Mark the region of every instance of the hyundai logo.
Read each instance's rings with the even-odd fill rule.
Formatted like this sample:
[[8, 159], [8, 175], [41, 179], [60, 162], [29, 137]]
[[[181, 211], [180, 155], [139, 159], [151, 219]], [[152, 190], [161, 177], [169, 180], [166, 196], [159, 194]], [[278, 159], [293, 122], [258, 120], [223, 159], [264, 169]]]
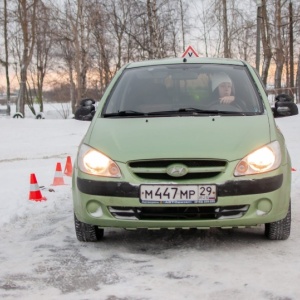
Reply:
[[176, 177], [180, 177], [184, 176], [188, 173], [188, 169], [185, 165], [181, 164], [173, 164], [169, 166], [168, 167], [166, 171], [169, 176]]

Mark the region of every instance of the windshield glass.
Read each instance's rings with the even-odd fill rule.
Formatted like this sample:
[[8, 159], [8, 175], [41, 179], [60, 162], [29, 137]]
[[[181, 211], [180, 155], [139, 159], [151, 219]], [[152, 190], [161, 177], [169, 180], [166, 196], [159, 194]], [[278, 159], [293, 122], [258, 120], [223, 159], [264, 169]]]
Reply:
[[176, 64], [172, 65], [160, 65], [126, 69], [111, 93], [102, 115], [105, 117], [114, 116], [121, 116], [140, 117], [146, 115], [205, 114], [236, 114], [251, 115], [263, 113], [263, 106], [246, 67], [242, 66], [202, 64]]

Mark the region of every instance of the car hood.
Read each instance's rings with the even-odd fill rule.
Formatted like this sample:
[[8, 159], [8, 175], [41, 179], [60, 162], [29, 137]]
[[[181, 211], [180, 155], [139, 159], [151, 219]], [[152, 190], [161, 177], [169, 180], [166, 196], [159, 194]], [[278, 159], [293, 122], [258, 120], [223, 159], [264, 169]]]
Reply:
[[98, 118], [87, 134], [84, 142], [97, 149], [111, 158], [116, 161], [125, 162], [133, 160], [150, 159], [191, 158], [224, 159], [230, 161], [242, 158], [249, 153], [265, 144], [270, 143], [270, 136], [268, 118], [265, 114], [257, 116], [236, 116], [192, 117], [169, 117], [143, 118]]

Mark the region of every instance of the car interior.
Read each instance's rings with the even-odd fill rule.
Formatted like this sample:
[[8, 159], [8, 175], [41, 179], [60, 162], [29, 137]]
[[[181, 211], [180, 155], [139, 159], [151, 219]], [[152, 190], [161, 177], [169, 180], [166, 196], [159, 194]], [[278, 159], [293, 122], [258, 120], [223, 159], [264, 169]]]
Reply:
[[[112, 92], [104, 113], [116, 113], [122, 111], [128, 111], [144, 113], [148, 113], [170, 111], [175, 111], [183, 109], [191, 109], [240, 112], [252, 114], [256, 114], [263, 113], [263, 107], [262, 102], [253, 82], [252, 83], [244, 67], [239, 68], [230, 66], [219, 67], [191, 65], [193, 66], [171, 65], [173, 66], [160, 66], [148, 68], [129, 69], [125, 71], [118, 83], [116, 89]], [[212, 87], [212, 74], [225, 71], [232, 80], [235, 100], [230, 104], [220, 104], [213, 98]]]

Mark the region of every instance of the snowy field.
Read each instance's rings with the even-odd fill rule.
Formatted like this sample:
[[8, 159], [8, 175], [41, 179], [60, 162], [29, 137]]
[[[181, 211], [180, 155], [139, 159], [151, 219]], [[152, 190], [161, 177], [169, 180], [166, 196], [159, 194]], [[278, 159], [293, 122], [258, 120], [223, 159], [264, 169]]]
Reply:
[[[70, 103], [44, 103], [44, 111], [42, 114], [43, 117], [47, 119], [65, 119], [72, 118], [73, 116], [72, 112], [71, 105]], [[35, 116], [26, 104], [25, 109], [25, 114], [26, 118], [35, 118]], [[0, 105], [0, 111], [1, 115], [5, 114], [7, 107], [6, 105]], [[16, 113], [16, 109], [14, 104], [12, 104], [11, 107], [11, 115], [12, 117]], [[37, 116], [39, 113], [40, 109], [38, 104], [34, 104], [34, 108]]]
[[[73, 221], [71, 190], [71, 177], [64, 176], [65, 185], [52, 187], [57, 161], [64, 167], [68, 155], [74, 161], [78, 145], [90, 123], [71, 119], [47, 118], [43, 120], [37, 120], [33, 118], [14, 119], [1, 116], [0, 121], [0, 167], [1, 189], [0, 214], [0, 299], [98, 299], [111, 300], [210, 299], [237, 299], [296, 300], [300, 299], [300, 141], [300, 116], [278, 119], [276, 121], [286, 138], [294, 169], [292, 181], [292, 230], [290, 238], [286, 241], [269, 241], [263, 237], [263, 227], [251, 229], [223, 230], [216, 229], [205, 231], [184, 230], [172, 231], [128, 231], [116, 229], [106, 230], [104, 240], [98, 243], [79, 243], [76, 238]], [[31, 173], [35, 174], [39, 185], [44, 187], [41, 191], [47, 201], [40, 202], [28, 201]]]

